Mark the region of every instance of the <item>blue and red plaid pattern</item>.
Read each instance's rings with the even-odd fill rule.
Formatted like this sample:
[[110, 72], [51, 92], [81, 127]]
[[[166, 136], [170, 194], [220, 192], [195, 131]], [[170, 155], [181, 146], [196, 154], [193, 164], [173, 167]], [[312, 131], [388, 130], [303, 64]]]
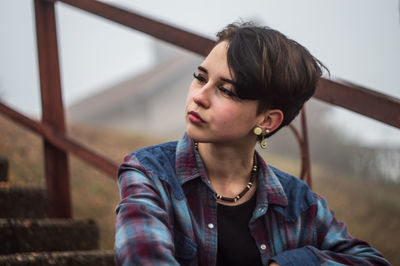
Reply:
[[[214, 191], [208, 179], [204, 165], [190, 138], [186, 135], [178, 142], [170, 142], [141, 149], [127, 156], [119, 169], [118, 178], [121, 200], [117, 207], [116, 234], [114, 251], [117, 265], [215, 265], [217, 253], [217, 204]], [[260, 252], [262, 263], [267, 266], [271, 259], [282, 265], [390, 265], [379, 253], [365, 242], [352, 237], [347, 231], [344, 224], [336, 221], [325, 200], [311, 191], [303, 181], [266, 164], [261, 157], [257, 154], [260, 169], [258, 177], [257, 198], [256, 206], [249, 224], [250, 231]]]

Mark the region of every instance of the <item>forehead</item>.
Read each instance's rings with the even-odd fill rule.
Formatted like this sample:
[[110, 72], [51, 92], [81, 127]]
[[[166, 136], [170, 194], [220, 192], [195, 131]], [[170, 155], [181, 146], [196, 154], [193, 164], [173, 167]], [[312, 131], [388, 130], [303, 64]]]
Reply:
[[215, 75], [220, 77], [224, 77], [229, 79], [233, 79], [232, 78], [227, 62], [227, 52], [229, 43], [225, 41], [222, 42], [217, 44], [211, 51], [205, 59], [201, 65], [202, 67], [206, 68], [207, 71], [210, 76]]

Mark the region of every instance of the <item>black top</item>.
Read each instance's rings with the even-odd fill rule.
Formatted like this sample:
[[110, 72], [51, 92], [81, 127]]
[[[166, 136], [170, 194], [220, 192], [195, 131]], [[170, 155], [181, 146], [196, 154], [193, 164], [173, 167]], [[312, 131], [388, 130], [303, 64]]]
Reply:
[[249, 227], [248, 225], [256, 205], [256, 194], [255, 192], [251, 199], [241, 205], [233, 206], [229, 206], [218, 204], [217, 213], [218, 235], [217, 264], [218, 266], [227, 265], [231, 266], [240, 265], [262, 265], [259, 251], [254, 240], [250, 234]]

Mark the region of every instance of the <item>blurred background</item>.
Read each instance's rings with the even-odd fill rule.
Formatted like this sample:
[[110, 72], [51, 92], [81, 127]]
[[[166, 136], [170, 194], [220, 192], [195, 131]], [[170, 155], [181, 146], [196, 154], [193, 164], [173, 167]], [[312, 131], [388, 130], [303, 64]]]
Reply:
[[[186, 94], [193, 72], [202, 60], [202, 57], [59, 2], [56, 9], [62, 87], [69, 134], [119, 164], [125, 155], [137, 148], [167, 140], [178, 139], [182, 136], [185, 128], [183, 111]], [[400, 2], [396, 0], [328, 0], [278, 1], [256, 0], [240, 1], [232, 0], [195, 2], [179, 0], [163, 1], [157, 0], [117, 0], [104, 2], [125, 8], [212, 39], [218, 31], [231, 22], [251, 20], [278, 30], [303, 45], [330, 70], [331, 78], [339, 78], [396, 97], [400, 99]], [[393, 264], [400, 265], [400, 256], [397, 251], [400, 241], [400, 130], [317, 100], [311, 100], [307, 106], [307, 113], [313, 177], [313, 190], [326, 197], [339, 219], [345, 221], [353, 235], [369, 242], [387, 256]], [[1, 0], [0, 5], [0, 100], [37, 120], [41, 113], [33, 3], [29, 0]], [[102, 232], [102, 248], [111, 250], [113, 243], [114, 208], [118, 202], [118, 192], [115, 181], [71, 156], [71, 170], [74, 216], [98, 219]], [[0, 154], [10, 159], [10, 184], [45, 186], [41, 140], [0, 115]], [[262, 151], [267, 162], [293, 174], [298, 174], [300, 169], [298, 145], [289, 129], [283, 129], [281, 133], [271, 137], [267, 151]]]

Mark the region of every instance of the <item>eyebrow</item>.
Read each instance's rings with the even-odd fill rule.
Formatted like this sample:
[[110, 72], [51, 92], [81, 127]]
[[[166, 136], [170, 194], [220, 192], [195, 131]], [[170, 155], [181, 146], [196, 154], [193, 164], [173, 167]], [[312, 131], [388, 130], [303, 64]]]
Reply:
[[[235, 82], [233, 80], [225, 78], [220, 78], [220, 80], [231, 84], [234, 85], [235, 85]], [[203, 68], [205, 67], [199, 66], [198, 66], [198, 70], [199, 70], [206, 73], [207, 75], [208, 73], [207, 69]]]

